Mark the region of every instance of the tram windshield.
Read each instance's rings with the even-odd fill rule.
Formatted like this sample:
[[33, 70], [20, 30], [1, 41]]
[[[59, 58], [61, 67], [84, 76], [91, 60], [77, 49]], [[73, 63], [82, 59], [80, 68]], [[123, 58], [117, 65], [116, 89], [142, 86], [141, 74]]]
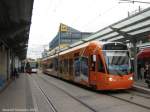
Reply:
[[107, 67], [108, 71], [110, 74], [119, 75], [125, 75], [131, 72], [131, 65], [128, 51], [121, 51], [107, 50], [109, 51], [104, 51]]
[[30, 67], [34, 69], [37, 68], [38, 68], [38, 63], [36, 62], [30, 62]]

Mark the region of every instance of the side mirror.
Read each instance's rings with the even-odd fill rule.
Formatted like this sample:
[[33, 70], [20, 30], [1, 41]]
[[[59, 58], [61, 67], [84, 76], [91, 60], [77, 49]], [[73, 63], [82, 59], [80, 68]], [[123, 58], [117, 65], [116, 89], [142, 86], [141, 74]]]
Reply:
[[93, 62], [96, 62], [96, 55], [93, 55]]

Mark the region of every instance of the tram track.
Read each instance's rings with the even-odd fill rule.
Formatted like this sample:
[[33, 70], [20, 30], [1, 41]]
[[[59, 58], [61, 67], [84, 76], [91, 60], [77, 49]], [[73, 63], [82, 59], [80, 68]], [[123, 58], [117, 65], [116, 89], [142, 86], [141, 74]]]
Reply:
[[[142, 97], [146, 99], [150, 99], [150, 95], [149, 97], [148, 94], [140, 93], [136, 91], [130, 90], [128, 90], [124, 91], [130, 94], [134, 94], [132, 95]], [[143, 94], [143, 95], [142, 96], [142, 94]]]
[[[116, 92], [114, 96], [113, 94], [115, 93], [111, 93], [105, 92], [104, 93], [100, 91], [101, 92], [89, 89], [92, 91], [99, 94], [103, 94], [108, 96], [119, 100], [122, 101], [135, 105], [146, 109], [150, 110], [150, 107], [139, 103], [137, 103], [131, 100], [133, 96], [138, 96], [143, 98], [150, 99], [150, 97], [142, 95], [134, 94], [131, 92], [127, 90], [126, 89], [123, 93], [131, 94], [130, 97], [131, 95], [131, 99], [128, 99], [122, 98], [116, 95], [117, 94]], [[87, 104], [75, 97], [63, 89], [50, 82], [49, 81], [49, 80], [42, 77], [40, 77], [40, 78], [54, 86], [59, 89], [72, 98], [84, 105], [94, 112], [98, 112], [96, 110], [91, 107]]]
[[[135, 96], [138, 96], [146, 99], [150, 99], [150, 96], [146, 96], [138, 94], [139, 93], [134, 93], [130, 90], [124, 90], [118, 91], [120, 90], [116, 91], [111, 91], [107, 92], [95, 91], [94, 89], [94, 92], [101, 94], [103, 94], [111, 97], [119, 100], [122, 101], [135, 105], [146, 109], [150, 110], [150, 106], [146, 106], [139, 103], [134, 102], [132, 99], [134, 99]], [[130, 98], [126, 99], [122, 97], [121, 98], [118, 94], [117, 96], [118, 92], [120, 95], [121, 93], [126, 94], [124, 93], [129, 94]]]
[[43, 80], [43, 81], [48, 83], [56, 88], [60, 90], [67, 95], [73, 99], [81, 104], [85, 107], [92, 111], [93, 112], [99, 112], [87, 104], [80, 100], [74, 96], [72, 95], [68, 92], [61, 88], [50, 82], [46, 79], [42, 77], [37, 76], [39, 77], [39, 78]]
[[49, 97], [46, 93], [38, 83], [35, 79], [32, 78], [32, 80], [35, 84], [38, 89], [39, 89], [41, 93], [44, 97], [49, 105], [51, 110], [53, 111], [51, 112], [58, 112], [58, 111], [54, 105]]
[[[142, 94], [137, 94], [139, 93], [131, 90], [122, 90], [124, 91], [120, 91], [112, 93], [107, 93], [109, 92], [105, 93], [103, 93], [111, 97], [118, 99], [122, 101], [128, 102], [128, 103], [136, 105], [143, 108], [148, 109], [150, 110], [150, 106], [146, 106], [139, 103], [137, 103], [131, 100], [134, 99], [135, 96], [142, 97], [140, 98], [150, 99], [150, 95], [149, 97], [146, 93], [145, 95], [141, 93]], [[119, 94], [117, 97], [118, 92], [119, 93], [122, 94], [120, 93], [126, 94], [124, 93], [129, 94], [130, 98], [128, 99], [123, 98], [119, 97]]]
[[119, 100], [127, 102], [131, 104], [133, 104], [140, 107], [150, 110], [150, 107], [137, 103], [123, 98], [115, 96], [115, 95], [108, 94], [108, 96], [115, 98]]
[[[150, 99], [150, 96], [146, 95], [148, 96], [144, 95], [142, 95], [141, 93], [141, 95], [137, 93], [136, 94], [134, 90], [134, 94], [132, 90], [122, 90], [118, 91], [120, 90], [114, 91], [104, 91], [100, 92], [102, 91], [92, 90], [93, 91], [99, 94], [103, 94], [111, 97], [125, 102], [136, 105], [137, 106], [150, 110], [150, 106], [146, 106], [139, 103], [137, 103], [131, 100], [134, 99], [135, 96], [138, 96], [142, 98], [149, 99]], [[121, 93], [124, 94], [126, 93], [127, 94], [131, 97], [127, 99], [126, 99], [119, 96]]]

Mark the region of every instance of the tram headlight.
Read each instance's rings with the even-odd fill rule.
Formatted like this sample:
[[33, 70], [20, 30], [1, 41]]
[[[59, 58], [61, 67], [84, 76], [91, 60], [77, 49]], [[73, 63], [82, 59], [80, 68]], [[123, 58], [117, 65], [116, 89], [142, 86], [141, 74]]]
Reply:
[[133, 80], [133, 79], [132, 75], [131, 78], [130, 76], [128, 80]]
[[113, 81], [113, 78], [109, 77], [109, 81]]

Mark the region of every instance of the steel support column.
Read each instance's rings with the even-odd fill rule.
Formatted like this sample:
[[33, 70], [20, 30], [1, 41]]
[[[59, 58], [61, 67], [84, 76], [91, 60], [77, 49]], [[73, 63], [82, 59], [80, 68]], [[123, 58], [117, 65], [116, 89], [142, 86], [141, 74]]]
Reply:
[[137, 74], [138, 76], [137, 69], [137, 52], [136, 41], [134, 41], [132, 42], [133, 46], [133, 49], [132, 53], [133, 51], [134, 61], [134, 74], [136, 80], [137, 78]]

